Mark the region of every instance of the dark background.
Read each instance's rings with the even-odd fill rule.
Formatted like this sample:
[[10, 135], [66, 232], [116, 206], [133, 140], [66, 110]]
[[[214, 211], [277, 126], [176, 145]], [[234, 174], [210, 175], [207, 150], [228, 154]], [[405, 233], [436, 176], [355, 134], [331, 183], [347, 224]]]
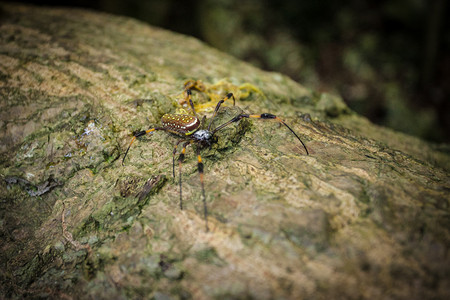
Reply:
[[339, 93], [351, 108], [376, 123], [438, 143], [450, 143], [450, 29], [449, 18], [450, 4], [445, 0], [325, 0], [319, 1], [291, 0], [150, 0], [36, 1], [30, 0], [25, 2], [43, 5], [83, 7], [136, 18], [154, 25], [199, 38], [212, 46], [267, 70], [282, 72], [309, 88], [322, 92]]

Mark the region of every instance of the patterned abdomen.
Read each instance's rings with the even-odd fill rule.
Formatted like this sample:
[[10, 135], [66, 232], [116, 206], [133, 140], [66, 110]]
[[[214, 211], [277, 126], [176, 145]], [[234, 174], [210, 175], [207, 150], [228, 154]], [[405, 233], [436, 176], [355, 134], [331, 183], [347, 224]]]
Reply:
[[189, 135], [193, 133], [198, 129], [200, 125], [200, 121], [197, 117], [188, 115], [172, 114], [164, 114], [161, 120], [162, 126], [167, 129], [183, 135]]

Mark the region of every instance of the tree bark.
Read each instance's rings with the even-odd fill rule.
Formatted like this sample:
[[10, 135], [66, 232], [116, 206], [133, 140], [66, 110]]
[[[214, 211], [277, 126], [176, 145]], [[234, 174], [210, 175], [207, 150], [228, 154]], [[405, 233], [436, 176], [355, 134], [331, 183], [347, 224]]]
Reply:
[[[312, 298], [415, 299], [450, 297], [449, 266], [449, 156], [421, 140], [374, 125], [348, 109], [339, 97], [311, 91], [280, 74], [265, 72], [208, 47], [195, 39], [152, 27], [131, 19], [75, 9], [42, 8], [0, 3], [1, 17], [0, 40], [1, 149], [0, 232], [0, 292], [5, 298], [40, 297], [65, 298], [221, 298], [293, 299]], [[177, 138], [162, 131], [134, 142], [122, 167], [122, 158], [134, 132], [158, 125], [163, 114], [177, 112], [187, 80], [202, 80], [204, 91], [192, 90], [198, 114], [210, 116], [218, 100], [231, 91], [236, 97], [236, 107], [228, 100], [215, 119], [214, 126], [222, 124], [242, 112], [251, 114], [272, 113], [284, 120], [305, 142], [310, 154], [306, 154], [301, 144], [285, 127], [268, 120], [251, 119], [232, 124], [219, 133], [217, 143], [201, 152], [205, 168], [204, 181], [210, 231], [206, 233], [203, 217], [202, 195], [194, 146], [188, 146], [182, 170], [183, 211], [179, 207], [178, 163], [176, 177], [172, 179], [172, 152]]]

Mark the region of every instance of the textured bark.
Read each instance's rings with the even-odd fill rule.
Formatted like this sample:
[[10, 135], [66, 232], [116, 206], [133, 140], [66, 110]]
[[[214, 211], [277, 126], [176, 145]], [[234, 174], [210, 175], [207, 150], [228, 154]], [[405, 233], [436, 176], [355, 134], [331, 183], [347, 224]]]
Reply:
[[[449, 255], [449, 156], [418, 139], [376, 126], [349, 110], [339, 97], [312, 92], [282, 75], [262, 71], [208, 47], [194, 39], [149, 26], [127, 18], [79, 10], [46, 8], [1, 4], [0, 50], [1, 144], [0, 294], [8, 298], [156, 298], [251, 298], [262, 299], [283, 298], [444, 299], [450, 296]], [[193, 92], [199, 114], [210, 116], [219, 96], [231, 91], [237, 96], [236, 108], [227, 103], [214, 124], [221, 124], [242, 111], [255, 114], [270, 112], [282, 117], [304, 140], [310, 152], [308, 157], [299, 142], [286, 129], [271, 121], [245, 120], [224, 130], [213, 147], [202, 152], [205, 168], [205, 186], [209, 215], [210, 233], [204, 230], [201, 191], [194, 152], [189, 146], [183, 169], [183, 197], [185, 209], [179, 210], [178, 176], [172, 180], [172, 153], [176, 138], [160, 132], [134, 143], [123, 167], [120, 161], [133, 132], [157, 124], [164, 113], [177, 111], [185, 80], [203, 80], [208, 93]]]

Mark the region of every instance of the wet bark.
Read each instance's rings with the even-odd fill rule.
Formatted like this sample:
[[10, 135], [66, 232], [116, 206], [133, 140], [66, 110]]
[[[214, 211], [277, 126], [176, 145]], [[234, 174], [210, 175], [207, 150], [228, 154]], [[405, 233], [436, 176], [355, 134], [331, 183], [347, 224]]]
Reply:
[[[415, 138], [376, 126], [349, 110], [339, 97], [311, 91], [280, 74], [265, 72], [208, 47], [195, 39], [152, 27], [127, 18], [79, 10], [46, 8], [1, 4], [0, 53], [1, 140], [0, 239], [0, 293], [8, 298], [39, 297], [68, 298], [220, 298], [366, 298], [445, 298], [449, 296], [449, 155], [438, 148]], [[273, 121], [252, 119], [233, 124], [219, 133], [217, 143], [201, 152], [205, 168], [204, 181], [210, 231], [205, 233], [201, 190], [194, 145], [188, 146], [182, 172], [184, 210], [179, 210], [178, 163], [176, 178], [172, 179], [172, 152], [177, 138], [161, 131], [134, 142], [123, 167], [121, 161], [133, 133], [159, 124], [161, 115], [179, 110], [184, 85], [187, 80], [202, 80], [204, 87], [192, 91], [198, 114], [210, 116], [218, 100], [231, 91], [236, 97], [236, 107], [227, 101], [214, 123], [216, 127], [242, 112], [251, 114], [272, 113], [283, 119], [304, 141], [310, 153], [306, 155], [302, 145], [286, 128]]]

